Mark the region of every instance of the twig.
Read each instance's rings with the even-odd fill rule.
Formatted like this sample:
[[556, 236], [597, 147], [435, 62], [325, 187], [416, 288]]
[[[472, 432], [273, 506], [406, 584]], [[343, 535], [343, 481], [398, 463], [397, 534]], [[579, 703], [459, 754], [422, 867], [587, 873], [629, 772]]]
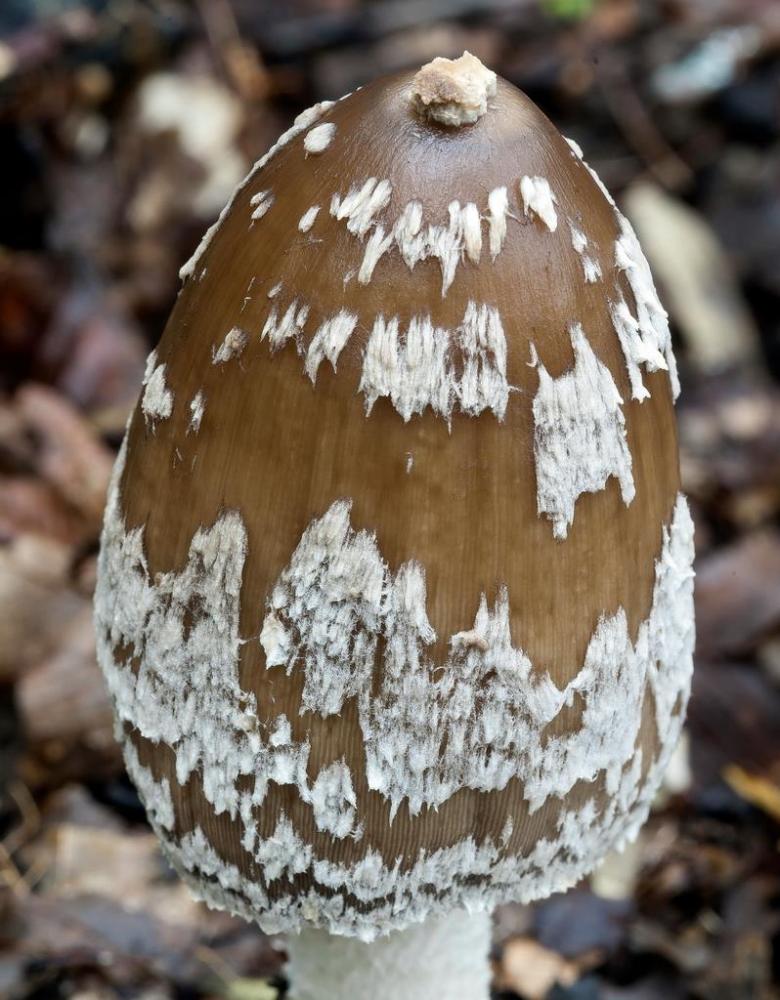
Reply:
[[693, 170], [672, 147], [652, 119], [643, 101], [631, 82], [629, 76], [619, 61], [602, 49], [597, 60], [597, 78], [608, 109], [629, 145], [659, 182], [669, 190], [679, 190], [690, 185], [694, 178]]

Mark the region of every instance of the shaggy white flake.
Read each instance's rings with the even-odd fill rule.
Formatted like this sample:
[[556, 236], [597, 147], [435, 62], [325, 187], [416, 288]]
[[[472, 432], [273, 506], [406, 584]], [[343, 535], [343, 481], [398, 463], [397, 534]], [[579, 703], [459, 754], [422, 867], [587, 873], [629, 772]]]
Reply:
[[170, 417], [173, 409], [174, 393], [167, 387], [165, 378], [166, 364], [157, 364], [157, 353], [153, 350], [147, 358], [145, 373], [142, 384], [144, 389], [141, 401], [141, 407], [147, 427], [153, 429], [156, 422]]
[[264, 216], [271, 207], [275, 199], [273, 194], [269, 191], [263, 190], [252, 196], [250, 200], [250, 205], [252, 209], [251, 217], [252, 221], [258, 221]]
[[452, 331], [434, 326], [429, 315], [413, 317], [403, 334], [397, 316], [386, 320], [382, 315], [375, 320], [365, 350], [360, 387], [365, 396], [368, 414], [379, 397], [387, 397], [405, 421], [429, 408], [449, 421], [455, 406], [474, 416], [490, 408], [500, 421], [505, 413], [509, 391], [506, 373], [506, 340], [499, 313], [495, 308], [469, 301], [461, 326]]
[[503, 419], [508, 401], [509, 389], [506, 374], [506, 340], [498, 309], [485, 305], [478, 305], [470, 300], [465, 313], [464, 319], [454, 338], [461, 350], [461, 370], [460, 379], [456, 386], [456, 394], [461, 411], [475, 416], [487, 409], [491, 409], [499, 420]]
[[507, 226], [506, 222], [508, 211], [508, 200], [506, 187], [502, 186], [494, 189], [490, 193], [488, 198], [489, 220], [489, 236], [491, 257], [494, 261], [502, 249], [506, 236]]
[[594, 283], [602, 277], [602, 272], [601, 267], [597, 259], [588, 252], [590, 243], [586, 235], [574, 222], [570, 221], [569, 226], [571, 234], [573, 248], [580, 258], [586, 283]]
[[328, 148], [334, 139], [337, 128], [336, 123], [328, 122], [316, 126], [307, 133], [304, 139], [304, 147], [306, 155], [317, 155], [322, 153]]
[[216, 349], [212, 348], [212, 365], [222, 365], [242, 354], [248, 343], [249, 337], [245, 331], [235, 325], [226, 335], [220, 346]]
[[185, 281], [192, 276], [203, 258], [215, 235], [230, 211], [238, 196], [252, 179], [276, 154], [279, 150], [303, 132], [310, 128], [322, 115], [334, 105], [334, 101], [323, 101], [300, 113], [296, 118], [290, 128], [279, 137], [274, 145], [258, 160], [227, 202], [218, 218], [206, 231], [194, 253], [179, 271], [180, 280]]
[[556, 198], [551, 189], [548, 181], [544, 178], [536, 176], [522, 176], [520, 183], [520, 190], [526, 217], [534, 213], [552, 233], [557, 229], [557, 216], [555, 208]]
[[199, 431], [205, 411], [205, 395], [200, 389], [190, 402], [189, 406], [190, 410], [190, 418], [187, 433], [196, 433]]
[[[407, 203], [394, 224], [387, 226], [376, 219], [376, 215], [389, 204], [390, 185], [370, 177], [361, 189], [355, 188], [344, 198], [335, 193], [329, 210], [335, 218], [348, 220], [347, 229], [362, 240], [366, 237], [363, 257], [358, 273], [358, 283], [368, 284], [380, 259], [395, 247], [411, 271], [419, 262], [432, 258], [438, 261], [442, 274], [442, 297], [446, 296], [464, 256], [475, 265], [480, 260], [483, 246], [482, 219], [478, 206], [471, 201], [463, 205], [457, 200], [448, 205], [448, 222], [424, 224], [422, 203], [415, 201]], [[506, 188], [496, 188], [488, 197], [489, 244], [493, 260], [500, 253], [506, 236], [507, 200]], [[380, 184], [387, 184], [387, 188], [381, 199], [375, 196]]]
[[305, 304], [299, 306], [297, 298], [293, 300], [279, 318], [279, 309], [273, 307], [265, 322], [261, 334], [261, 340], [267, 337], [272, 351], [279, 349], [290, 339], [294, 339], [297, 343], [304, 328], [309, 314], [309, 306]]
[[366, 235], [373, 224], [375, 216], [386, 208], [389, 203], [392, 191], [389, 181], [371, 177], [359, 188], [354, 186], [343, 199], [337, 194], [333, 196], [329, 213], [338, 220], [346, 220], [347, 230], [362, 239]]
[[469, 260], [473, 263], [478, 264], [481, 256], [482, 244], [481, 219], [477, 206], [473, 203], [467, 203], [462, 210], [461, 224], [463, 236], [464, 249]]
[[454, 401], [455, 378], [450, 357], [450, 336], [446, 329], [434, 326], [429, 316], [413, 317], [402, 337], [399, 320], [396, 316], [388, 319], [381, 315], [374, 322], [366, 347], [359, 389], [365, 394], [366, 411], [369, 415], [376, 400], [386, 396], [405, 421], [429, 407], [438, 415], [450, 418]]
[[276, 824], [273, 834], [266, 840], [258, 840], [254, 853], [255, 860], [262, 866], [266, 882], [272, 882], [284, 876], [293, 876], [305, 872], [310, 866], [312, 858], [312, 848], [305, 844], [295, 832], [288, 817], [282, 812]]
[[573, 520], [576, 501], [582, 493], [602, 491], [611, 475], [619, 480], [623, 502], [629, 505], [635, 496], [631, 454], [628, 446], [621, 398], [609, 369], [596, 357], [580, 324], [572, 324], [570, 333], [575, 360], [574, 367], [559, 378], [551, 377], [542, 363], [538, 362], [539, 384], [533, 403], [534, 429], [534, 449], [538, 511], [552, 520], [554, 537], [564, 539]]
[[349, 767], [343, 760], [333, 763], [320, 771], [312, 786], [310, 798], [316, 825], [319, 830], [330, 833], [338, 839], [359, 835], [357, 820], [357, 800]]
[[298, 224], [298, 230], [302, 233], [308, 233], [312, 228], [315, 222], [320, 209], [320, 205], [314, 205], [309, 208], [301, 217]]
[[345, 346], [357, 323], [357, 316], [342, 308], [334, 317], [323, 322], [314, 335], [309, 345], [306, 356], [305, 369], [312, 382], [316, 381], [318, 368], [322, 361], [327, 358], [335, 371], [339, 355]]

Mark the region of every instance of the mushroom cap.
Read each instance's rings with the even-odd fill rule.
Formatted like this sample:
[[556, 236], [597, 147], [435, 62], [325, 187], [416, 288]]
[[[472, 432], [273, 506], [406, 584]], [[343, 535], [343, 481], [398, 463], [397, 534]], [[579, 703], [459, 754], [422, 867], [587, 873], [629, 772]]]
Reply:
[[[171, 860], [198, 893], [272, 931], [312, 924], [368, 939], [458, 904], [481, 909], [506, 899], [531, 900], [572, 885], [642, 824], [680, 731], [690, 683], [692, 642], [692, 525], [680, 490], [673, 400], [677, 385], [667, 321], [633, 231], [575, 149], [521, 91], [468, 65], [467, 121], [451, 117], [459, 97], [450, 72], [437, 105], [436, 80], [402, 72], [305, 113], [251, 172], [184, 271], [185, 283], [146, 376], [115, 472], [106, 515], [96, 602], [99, 655], [113, 697], [127, 765]], [[427, 112], [445, 106], [445, 122]]]

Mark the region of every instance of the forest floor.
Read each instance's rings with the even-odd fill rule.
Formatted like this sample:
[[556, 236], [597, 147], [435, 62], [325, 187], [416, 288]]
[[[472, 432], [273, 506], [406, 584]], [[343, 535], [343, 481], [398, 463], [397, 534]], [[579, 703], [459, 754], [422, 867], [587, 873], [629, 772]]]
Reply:
[[157, 341], [180, 284], [176, 273], [241, 176], [303, 106], [350, 90], [373, 76], [468, 48], [535, 99], [565, 134], [576, 139], [639, 230], [672, 318], [684, 389], [678, 406], [683, 482], [696, 520], [698, 645], [694, 688], [685, 737], [652, 815], [636, 844], [574, 891], [532, 907], [503, 907], [497, 915], [494, 959], [496, 996], [532, 1000], [767, 1000], [780, 995], [780, 383], [780, 6], [772, 0], [605, 0], [498, 0], [254, 3], [250, 1], [4, 0], [0, 14], [0, 598], [0, 996], [21, 1000], [130, 997], [271, 1000], [284, 992], [282, 943], [193, 901], [163, 861], [113, 740], [110, 707], [95, 660], [90, 604], [106, 480], [151, 347]]

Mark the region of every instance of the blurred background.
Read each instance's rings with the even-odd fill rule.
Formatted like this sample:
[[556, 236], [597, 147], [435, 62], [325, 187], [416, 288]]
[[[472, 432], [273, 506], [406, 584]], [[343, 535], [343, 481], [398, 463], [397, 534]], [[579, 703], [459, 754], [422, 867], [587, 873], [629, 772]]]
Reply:
[[496, 915], [495, 995], [526, 1000], [759, 1000], [780, 996], [780, 519], [780, 4], [777, 0], [296, 0], [0, 0], [0, 997], [271, 1000], [284, 994], [282, 945], [240, 922], [197, 905], [163, 862], [113, 741], [110, 709], [95, 660], [90, 603], [104, 493], [115, 450], [138, 390], [146, 354], [158, 339], [179, 287], [177, 272], [246, 170], [304, 106], [341, 95], [377, 75], [468, 49], [535, 99], [565, 134], [577, 140], [638, 230], [673, 322], [684, 391], [678, 405], [684, 483], [697, 522], [699, 650], [687, 733], [639, 842], [576, 890], [533, 907], [505, 907]]

